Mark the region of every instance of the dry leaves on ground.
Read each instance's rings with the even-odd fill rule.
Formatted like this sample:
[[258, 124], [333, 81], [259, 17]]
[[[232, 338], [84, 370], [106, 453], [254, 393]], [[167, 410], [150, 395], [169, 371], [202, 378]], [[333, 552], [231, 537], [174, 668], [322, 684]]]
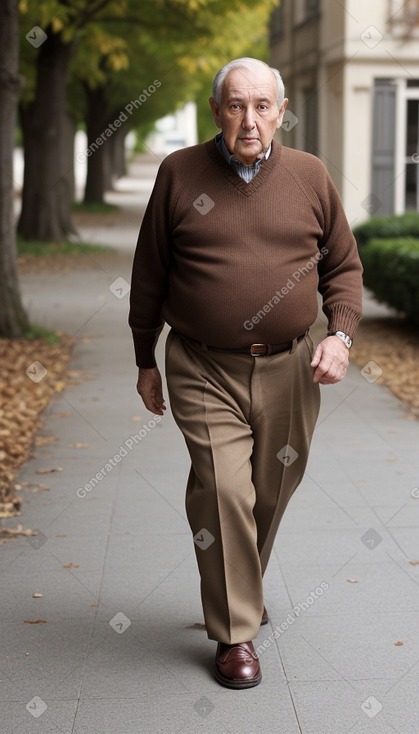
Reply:
[[57, 252], [53, 255], [49, 254], [42, 255], [36, 254], [23, 254], [18, 257], [18, 266], [20, 274], [31, 274], [56, 273], [60, 275], [78, 270], [96, 270], [100, 267], [99, 263], [110, 263], [116, 254], [109, 247], [109, 252], [105, 251], [97, 252], [94, 251], [81, 254], [76, 253], [68, 254]]
[[37, 474], [41, 475], [51, 473], [64, 471], [62, 467], [54, 467], [52, 468], [45, 468], [36, 470], [36, 474]]
[[24, 620], [24, 623], [29, 624], [42, 624], [47, 623], [47, 621], [42, 619], [39, 619], [35, 620]]
[[13, 538], [20, 536], [30, 537], [31, 536], [35, 536], [38, 534], [36, 531], [29, 529], [23, 529], [23, 525], [19, 524], [16, 528], [4, 528], [0, 527], [0, 541], [3, 543], [7, 543]]
[[[52, 345], [41, 340], [17, 339], [0, 339], [0, 516], [9, 517], [18, 514], [20, 500], [12, 496], [14, 478], [19, 467], [29, 458], [34, 434], [41, 424], [39, 417], [55, 392], [57, 383], [61, 383], [66, 371], [74, 340], [61, 336], [60, 342]], [[46, 439], [37, 439], [38, 446], [53, 441], [53, 436]]]
[[370, 362], [374, 362], [382, 372], [375, 382], [385, 384], [392, 393], [398, 398], [410, 409], [412, 416], [419, 418], [419, 335], [417, 331], [394, 319], [384, 319], [370, 320], [362, 320], [356, 334], [353, 347], [351, 351], [351, 360], [362, 368]]

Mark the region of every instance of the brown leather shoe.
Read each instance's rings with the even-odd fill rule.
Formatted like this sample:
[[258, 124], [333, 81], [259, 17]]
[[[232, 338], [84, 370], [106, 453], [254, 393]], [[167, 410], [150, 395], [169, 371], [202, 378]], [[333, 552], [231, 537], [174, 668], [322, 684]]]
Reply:
[[223, 686], [234, 689], [243, 689], [252, 687], [257, 685], [261, 682], [262, 676], [257, 655], [254, 649], [252, 641], [232, 645], [219, 642], [217, 647], [215, 676], [217, 681]]
[[269, 615], [264, 605], [263, 612], [263, 614], [262, 614], [260, 626], [266, 625], [269, 621]]

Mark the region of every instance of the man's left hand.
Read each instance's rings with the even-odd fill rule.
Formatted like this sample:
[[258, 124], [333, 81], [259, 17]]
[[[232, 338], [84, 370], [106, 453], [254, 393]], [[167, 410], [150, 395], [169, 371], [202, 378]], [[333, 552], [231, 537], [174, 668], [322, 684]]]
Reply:
[[329, 336], [320, 342], [315, 351], [311, 366], [314, 370], [313, 377], [313, 382], [324, 384], [333, 384], [342, 380], [345, 376], [349, 360], [349, 350], [338, 336]]

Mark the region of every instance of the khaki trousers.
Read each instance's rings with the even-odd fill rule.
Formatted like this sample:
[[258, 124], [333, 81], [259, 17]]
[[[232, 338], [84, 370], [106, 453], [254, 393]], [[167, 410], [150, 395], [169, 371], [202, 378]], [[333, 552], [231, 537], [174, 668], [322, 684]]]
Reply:
[[289, 500], [303, 477], [312, 436], [320, 405], [319, 385], [313, 383], [310, 363], [313, 351], [312, 340], [307, 336], [289, 352], [262, 357], [211, 351], [181, 337], [172, 330], [166, 342], [166, 375], [172, 412], [186, 442], [192, 460], [186, 495], [186, 511], [195, 541], [195, 548], [201, 579], [201, 595], [208, 638], [231, 644], [253, 640], [258, 634], [263, 607], [262, 577], [266, 568], [280, 521]]

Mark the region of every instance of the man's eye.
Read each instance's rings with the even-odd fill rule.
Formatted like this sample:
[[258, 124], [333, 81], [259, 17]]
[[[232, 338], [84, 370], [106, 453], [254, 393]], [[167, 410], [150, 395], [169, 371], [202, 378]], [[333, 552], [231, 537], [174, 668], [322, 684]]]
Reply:
[[240, 109], [240, 105], [236, 104], [232, 104], [231, 107], [231, 109], [236, 110]]
[[267, 105], [265, 105], [261, 104], [260, 106], [259, 104], [259, 109], [261, 109], [263, 111], [269, 108], [267, 108]]

